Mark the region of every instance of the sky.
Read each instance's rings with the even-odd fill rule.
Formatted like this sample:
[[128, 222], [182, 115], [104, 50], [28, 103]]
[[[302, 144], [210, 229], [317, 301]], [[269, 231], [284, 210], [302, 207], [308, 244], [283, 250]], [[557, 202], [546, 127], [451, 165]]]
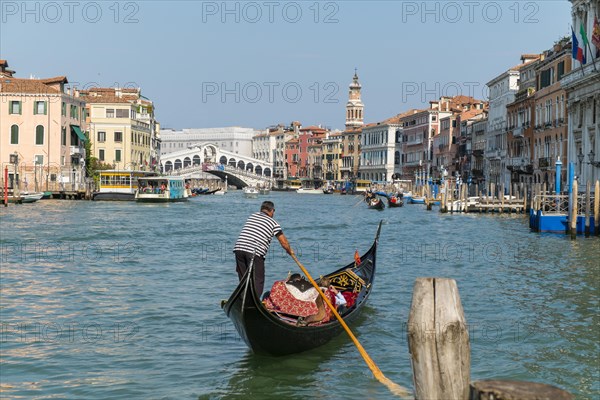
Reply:
[[521, 54], [538, 53], [551, 48], [558, 39], [570, 35], [571, 4], [568, 0], [518, 1], [121, 1], [71, 1], [29, 2], [0, 0], [0, 59], [6, 59], [18, 78], [43, 78], [66, 75], [71, 85], [84, 89], [95, 86], [110, 87], [140, 87], [144, 96], [155, 102], [156, 116], [162, 127], [175, 129], [238, 126], [260, 129], [299, 120], [304, 126], [319, 125], [343, 130], [348, 89], [356, 68], [362, 88], [365, 123], [377, 122], [413, 108], [425, 108], [429, 102], [442, 96], [462, 94], [485, 100], [487, 95], [486, 83], [519, 62]]

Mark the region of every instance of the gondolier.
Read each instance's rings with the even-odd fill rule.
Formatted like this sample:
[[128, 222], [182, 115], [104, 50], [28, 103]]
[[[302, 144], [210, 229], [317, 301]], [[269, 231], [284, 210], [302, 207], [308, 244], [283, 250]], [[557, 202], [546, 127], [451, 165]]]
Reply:
[[289, 255], [293, 254], [291, 247], [279, 224], [273, 218], [275, 210], [273, 202], [269, 201], [264, 201], [261, 205], [260, 211], [251, 215], [247, 220], [238, 238], [233, 250], [235, 254], [236, 262], [236, 269], [240, 281], [249, 267], [254, 256], [253, 264], [255, 271], [255, 285], [257, 293], [262, 294], [264, 286], [264, 277], [265, 271], [264, 262], [270, 246], [272, 239], [275, 235], [283, 248]]

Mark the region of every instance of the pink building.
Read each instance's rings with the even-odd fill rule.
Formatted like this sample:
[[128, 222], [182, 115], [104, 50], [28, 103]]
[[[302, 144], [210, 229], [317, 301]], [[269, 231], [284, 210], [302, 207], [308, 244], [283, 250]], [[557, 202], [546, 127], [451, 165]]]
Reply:
[[10, 187], [18, 185], [21, 191], [66, 191], [83, 189], [82, 185], [85, 175], [85, 156], [84, 143], [88, 140], [85, 135], [86, 127], [85, 104], [76, 90], [67, 89], [68, 79], [64, 76], [45, 79], [27, 79], [15, 78], [6, 60], [0, 60], [0, 104], [5, 105], [0, 108], [0, 160], [3, 170], [8, 166]]

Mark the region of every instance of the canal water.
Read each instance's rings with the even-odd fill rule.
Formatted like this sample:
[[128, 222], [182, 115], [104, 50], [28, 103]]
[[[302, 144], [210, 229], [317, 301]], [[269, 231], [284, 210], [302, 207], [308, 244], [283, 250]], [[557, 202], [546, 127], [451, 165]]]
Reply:
[[[356, 196], [278, 194], [246, 200], [239, 191], [222, 196], [199, 196], [186, 203], [162, 205], [129, 203], [48, 200], [1, 209], [0, 393], [3, 398], [129, 399], [133, 398], [182, 399], [353, 398], [382, 399], [391, 397], [387, 389], [375, 380], [351, 341], [344, 335], [311, 352], [279, 358], [252, 355], [218, 305], [237, 286], [232, 246], [245, 219], [267, 198], [276, 202], [276, 216], [303, 264], [315, 277], [353, 261], [354, 250], [366, 251], [373, 240], [378, 222], [383, 220], [374, 290], [359, 321], [352, 326], [362, 345], [388, 378], [412, 389], [412, 375], [405, 331], [415, 278], [433, 276], [456, 279], [469, 328], [471, 344], [471, 379], [514, 379], [550, 383], [566, 389], [581, 398], [600, 397], [599, 352], [600, 237], [571, 240], [561, 235], [542, 235], [530, 232], [524, 215], [445, 215], [416, 204], [380, 212], [368, 209]], [[267, 261], [267, 282], [282, 278], [297, 268], [275, 240]]]

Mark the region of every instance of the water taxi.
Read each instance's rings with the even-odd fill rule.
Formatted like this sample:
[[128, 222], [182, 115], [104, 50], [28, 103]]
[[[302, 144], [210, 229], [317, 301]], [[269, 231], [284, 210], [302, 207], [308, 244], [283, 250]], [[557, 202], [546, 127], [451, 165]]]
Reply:
[[157, 175], [153, 172], [136, 170], [104, 170], [100, 172], [99, 191], [92, 193], [92, 200], [97, 201], [131, 201], [135, 200], [135, 193], [138, 187], [138, 179], [145, 177]]
[[248, 186], [243, 189], [244, 196], [247, 198], [257, 198], [259, 193], [259, 191], [256, 187]]
[[139, 202], [167, 202], [188, 201], [189, 195], [184, 179], [180, 177], [169, 177], [156, 176], [152, 177], [138, 178], [138, 187], [135, 193], [135, 200]]
[[354, 183], [354, 193], [363, 193], [370, 189], [372, 184], [373, 183], [369, 180], [365, 180], [357, 179]]

